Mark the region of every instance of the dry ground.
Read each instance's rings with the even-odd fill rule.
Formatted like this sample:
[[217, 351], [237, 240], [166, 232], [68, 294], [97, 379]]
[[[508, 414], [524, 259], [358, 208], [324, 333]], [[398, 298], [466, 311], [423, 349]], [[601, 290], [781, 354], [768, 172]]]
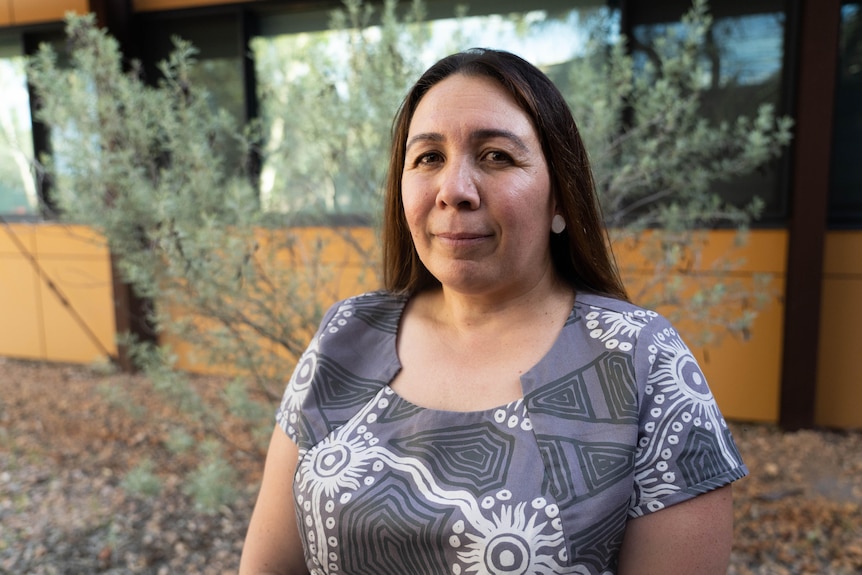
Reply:
[[[235, 503], [211, 515], [196, 511], [179, 478], [193, 463], [188, 457], [172, 456], [164, 448], [169, 408], [157, 403], [141, 378], [107, 373], [87, 367], [41, 364], [0, 359], [0, 574], [78, 574], [95, 573], [210, 574], [235, 573], [242, 541], [258, 482], [261, 462], [258, 455], [236, 452], [231, 460], [247, 486]], [[768, 425], [733, 423], [733, 432], [752, 474], [735, 485], [735, 547], [729, 574], [862, 574], [862, 434], [856, 432], [806, 431], [786, 434]], [[127, 492], [121, 481], [141, 457], [153, 457], [163, 486], [159, 497], [143, 497]], [[122, 398], [111, 391], [119, 386], [128, 392]], [[200, 386], [212, 385], [213, 381], [201, 379]]]

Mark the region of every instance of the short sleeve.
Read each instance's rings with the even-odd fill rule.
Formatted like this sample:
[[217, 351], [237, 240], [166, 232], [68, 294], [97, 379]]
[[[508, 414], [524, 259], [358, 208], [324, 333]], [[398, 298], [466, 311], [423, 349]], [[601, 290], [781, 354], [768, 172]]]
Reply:
[[277, 423], [301, 450], [310, 448], [349, 419], [394, 377], [400, 367], [397, 356], [395, 342], [397, 328], [407, 297], [382, 291], [361, 294], [335, 303], [326, 313], [315, 335], [300, 358], [288, 383], [276, 414]]
[[334, 304], [325, 314], [315, 335], [299, 359], [289, 380], [276, 413], [276, 423], [297, 446], [304, 444], [300, 435], [301, 427], [300, 422], [302, 405], [310, 389], [319, 358], [319, 352], [320, 336], [337, 311], [339, 304]]
[[646, 380], [640, 383], [641, 399], [635, 465], [635, 487], [629, 512], [630, 517], [642, 516], [715, 489], [745, 476], [748, 472], [698, 363], [673, 326], [664, 318], [657, 316], [645, 326], [640, 335], [636, 360], [647, 373]]

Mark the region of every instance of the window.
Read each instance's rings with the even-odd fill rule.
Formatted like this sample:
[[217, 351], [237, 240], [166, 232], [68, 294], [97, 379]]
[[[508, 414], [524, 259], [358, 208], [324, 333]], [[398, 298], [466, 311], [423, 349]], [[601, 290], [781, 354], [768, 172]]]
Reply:
[[261, 202], [267, 211], [362, 218], [379, 212], [379, 195], [387, 165], [391, 121], [406, 91], [423, 70], [448, 53], [476, 46], [510, 50], [543, 68], [553, 77], [565, 71], [563, 64], [582, 55], [593, 29], [604, 26], [618, 34], [619, 16], [602, 0], [538, 1], [526, 11], [523, 2], [499, 0], [478, 0], [469, 3], [469, 12], [459, 14], [456, 1], [427, 0], [424, 24], [405, 27], [397, 38], [384, 37], [380, 25], [379, 5], [373, 19], [365, 20], [358, 14], [347, 22], [360, 25], [348, 31], [332, 31], [330, 11], [262, 15], [259, 35], [251, 41], [265, 140], [265, 159], [261, 172]]
[[830, 225], [859, 225], [862, 221], [862, 141], [862, 67], [862, 3], [858, 1], [844, 2], [841, 11], [840, 43], [838, 61], [833, 126], [832, 160], [829, 205]]
[[[157, 14], [144, 20], [142, 37], [146, 39], [142, 46], [144, 53], [142, 58], [146, 66], [147, 79], [155, 84], [162, 75], [155, 66], [167, 59], [174, 49], [173, 39], [177, 37], [190, 42], [197, 51], [195, 58], [196, 62], [190, 80], [193, 84], [206, 90], [212, 110], [226, 110], [235, 120], [238, 127], [246, 120], [246, 103], [244, 91], [245, 86], [241, 53], [244, 41], [236, 12], [210, 14], [193, 14], [182, 17], [167, 17]], [[241, 153], [239, 144], [234, 142], [223, 142], [224, 148], [219, 150], [220, 155], [228, 159], [232, 165], [239, 165], [236, 159]]]
[[[762, 0], [757, 2], [729, 1], [709, 5], [714, 24], [707, 34], [704, 49], [700, 56], [704, 73], [702, 80], [705, 90], [700, 111], [714, 122], [730, 121], [739, 116], [755, 117], [761, 104], [772, 104], [777, 112], [782, 110], [782, 74], [784, 58], [785, 8], [783, 0]], [[728, 203], [741, 207], [746, 205], [756, 196], [765, 202], [763, 219], [777, 221], [786, 216], [786, 195], [781, 177], [780, 162], [774, 162], [762, 170], [724, 182], [714, 182], [711, 189]], [[659, 2], [631, 3], [632, 45], [635, 61], [643, 63], [651, 57], [656, 36], [673, 27], [691, 4], [679, 0], [666, 0]]]
[[34, 151], [29, 98], [26, 79], [25, 61], [20, 35], [0, 35], [0, 214], [22, 216], [34, 215], [39, 213], [39, 202], [33, 170]]

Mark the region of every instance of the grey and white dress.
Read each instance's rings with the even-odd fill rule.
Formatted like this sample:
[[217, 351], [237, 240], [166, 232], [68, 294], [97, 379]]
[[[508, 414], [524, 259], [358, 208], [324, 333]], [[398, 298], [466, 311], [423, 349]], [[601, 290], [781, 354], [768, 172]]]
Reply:
[[312, 574], [426, 575], [539, 574], [613, 574], [627, 520], [665, 508], [743, 477], [748, 473], [697, 363], [673, 327], [658, 314], [615, 299], [579, 293], [565, 326], [548, 354], [520, 378], [524, 397], [506, 405], [477, 412], [455, 412], [421, 408], [403, 399], [388, 386], [400, 369], [396, 348], [397, 329], [407, 298], [382, 291], [347, 299], [330, 308], [290, 380], [277, 414], [277, 422], [301, 450], [294, 486], [296, 513], [308, 567]]

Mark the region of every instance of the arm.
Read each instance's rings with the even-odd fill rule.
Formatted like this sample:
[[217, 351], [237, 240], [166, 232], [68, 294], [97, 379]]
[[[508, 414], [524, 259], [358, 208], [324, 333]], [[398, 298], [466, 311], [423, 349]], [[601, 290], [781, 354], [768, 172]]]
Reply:
[[629, 520], [620, 553], [618, 575], [666, 575], [670, 574], [691, 575], [724, 575], [727, 570], [731, 549], [733, 530], [732, 488], [728, 485], [648, 515]]
[[293, 482], [298, 460], [298, 447], [277, 425], [274, 430], [268, 450], [261, 487], [245, 540], [239, 570], [240, 575], [298, 575], [307, 573], [302, 545], [296, 521], [293, 492]]

